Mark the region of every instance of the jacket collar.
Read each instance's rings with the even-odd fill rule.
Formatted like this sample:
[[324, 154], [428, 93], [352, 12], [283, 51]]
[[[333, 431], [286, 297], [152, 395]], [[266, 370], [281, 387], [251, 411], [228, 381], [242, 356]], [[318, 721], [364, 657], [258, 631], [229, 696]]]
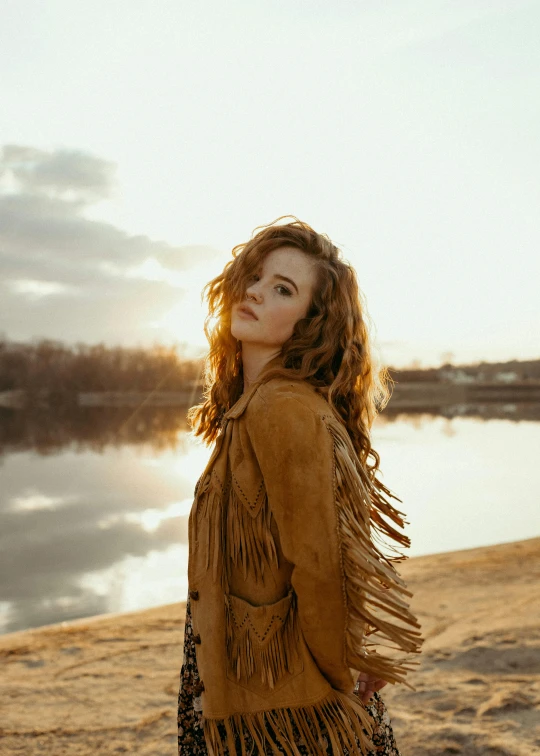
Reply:
[[265, 376], [268, 371], [283, 364], [281, 355], [277, 355], [277, 356], [264, 365], [264, 366], [256, 381], [244, 392], [230, 409], [224, 414], [223, 419], [236, 418], [242, 414], [254, 394], [259, 387], [265, 380]]

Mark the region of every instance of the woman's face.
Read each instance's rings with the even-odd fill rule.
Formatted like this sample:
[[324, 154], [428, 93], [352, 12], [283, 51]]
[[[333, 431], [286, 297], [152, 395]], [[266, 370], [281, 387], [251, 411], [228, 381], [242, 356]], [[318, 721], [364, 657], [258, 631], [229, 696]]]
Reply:
[[[307, 315], [316, 279], [316, 270], [315, 265], [308, 255], [293, 247], [284, 246], [271, 251], [263, 260], [261, 269], [247, 281], [246, 296], [245, 300], [232, 305], [231, 320], [231, 334], [244, 344], [256, 344], [261, 346], [279, 348], [292, 334], [296, 322]], [[241, 312], [242, 306], [247, 306], [255, 313], [256, 319], [245, 315]]]

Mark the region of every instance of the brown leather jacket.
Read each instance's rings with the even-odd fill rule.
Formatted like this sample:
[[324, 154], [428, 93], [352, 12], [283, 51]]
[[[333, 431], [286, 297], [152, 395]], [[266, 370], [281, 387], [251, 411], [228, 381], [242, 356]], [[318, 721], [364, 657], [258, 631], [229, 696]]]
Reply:
[[[189, 591], [195, 637], [205, 738], [210, 756], [224, 753], [225, 743], [235, 755], [234, 736], [250, 732], [262, 755], [270, 742], [268, 732], [287, 753], [298, 754], [291, 727], [294, 722], [313, 754], [326, 753], [325, 743], [330, 742], [333, 754], [366, 752], [373, 745], [361, 730], [373, 731], [365, 707], [353, 692], [358, 671], [365, 671], [394, 683], [405, 681], [411, 654], [418, 653], [422, 642], [417, 621], [403, 596], [412, 596], [392, 564], [372, 543], [373, 528], [405, 545], [409, 540], [383, 520], [381, 513], [403, 526], [399, 514], [381, 494], [362, 468], [347, 431], [324, 398], [308, 382], [275, 378], [265, 381], [264, 373], [279, 361], [275, 358], [228, 412], [209, 462], [198, 482], [189, 521]], [[386, 655], [376, 652], [379, 644], [394, 651]], [[217, 725], [222, 723], [227, 734], [224, 742]], [[320, 726], [321, 719], [326, 727], [326, 740]]]

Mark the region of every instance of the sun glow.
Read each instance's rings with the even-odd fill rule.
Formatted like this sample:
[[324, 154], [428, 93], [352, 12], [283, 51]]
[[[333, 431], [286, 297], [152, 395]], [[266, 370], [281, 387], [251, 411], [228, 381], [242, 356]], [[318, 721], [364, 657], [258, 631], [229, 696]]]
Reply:
[[206, 304], [201, 301], [202, 289], [209, 280], [216, 275], [217, 269], [215, 261], [201, 264], [187, 270], [177, 270], [164, 266], [157, 258], [149, 257], [141, 264], [130, 269], [128, 276], [150, 281], [161, 281], [178, 290], [178, 303], [159, 317], [149, 323], [160, 340], [170, 342], [181, 342], [197, 356], [203, 353], [208, 346], [204, 331], [204, 321], [207, 314]]

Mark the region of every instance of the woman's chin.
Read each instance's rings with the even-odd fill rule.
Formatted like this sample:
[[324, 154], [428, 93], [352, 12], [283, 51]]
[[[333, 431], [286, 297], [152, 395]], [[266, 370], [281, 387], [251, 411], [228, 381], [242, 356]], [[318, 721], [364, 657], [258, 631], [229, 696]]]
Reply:
[[232, 336], [238, 340], [242, 340], [247, 339], [248, 341], [251, 334], [251, 337], [254, 333], [253, 325], [258, 323], [255, 319], [251, 321], [246, 319], [241, 321], [239, 320], [234, 322], [231, 326], [231, 332]]

